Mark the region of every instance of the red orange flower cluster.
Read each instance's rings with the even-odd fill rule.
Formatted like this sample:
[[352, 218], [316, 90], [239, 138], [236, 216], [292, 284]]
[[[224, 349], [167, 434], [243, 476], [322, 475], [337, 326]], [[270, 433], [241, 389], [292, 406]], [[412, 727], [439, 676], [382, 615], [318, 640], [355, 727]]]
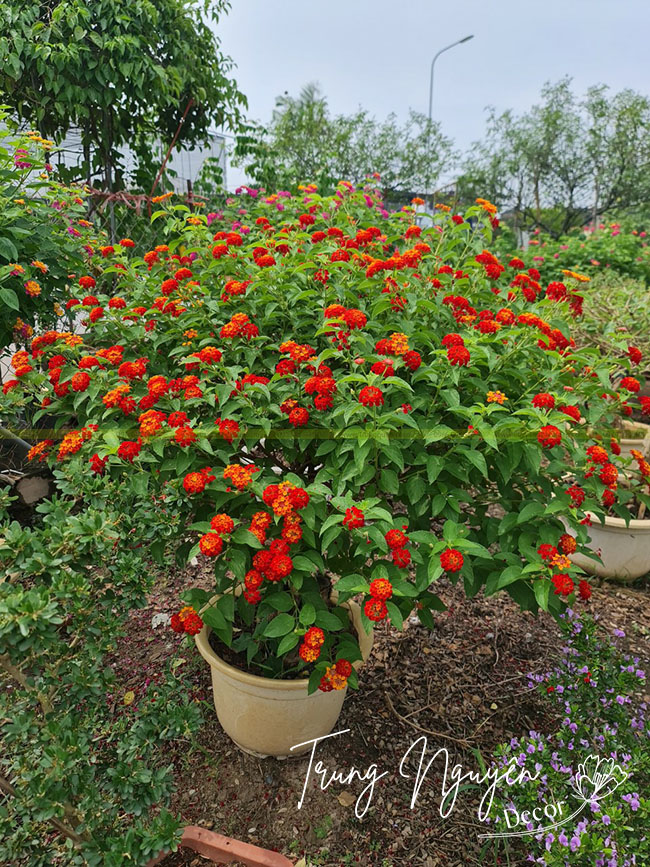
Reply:
[[352, 666], [346, 659], [339, 659], [334, 666], [329, 666], [320, 681], [319, 689], [324, 692], [328, 692], [334, 690], [341, 690], [346, 688], [349, 677], [352, 671]]
[[[538, 553], [552, 572], [551, 579], [554, 589], [554, 594], [567, 597], [575, 590], [575, 584], [573, 579], [566, 570], [570, 569], [571, 563], [569, 556], [577, 550], [576, 537], [564, 532], [559, 538], [556, 546], [546, 543], [539, 546]], [[578, 585], [578, 591], [581, 598], [585, 600], [589, 599], [591, 595], [591, 588], [588, 582], [582, 578]], [[581, 489], [576, 489], [576, 493]]]
[[223, 479], [230, 480], [237, 490], [242, 491], [246, 489], [251, 484], [253, 475], [260, 470], [251, 464], [242, 465], [240, 464], [230, 464], [223, 470]]
[[440, 553], [440, 566], [448, 573], [454, 573], [460, 571], [464, 564], [464, 558], [461, 552], [455, 549], [449, 548]]
[[199, 471], [193, 472], [186, 475], [183, 481], [183, 486], [187, 494], [191, 495], [203, 492], [206, 486], [216, 478], [211, 471], [211, 467], [206, 467]]
[[223, 326], [220, 331], [220, 337], [223, 339], [229, 339], [241, 336], [249, 340], [259, 335], [259, 327], [253, 323], [245, 313], [237, 313], [232, 316], [230, 321]]
[[365, 517], [362, 511], [356, 507], [348, 507], [346, 510], [342, 524], [350, 530], [362, 528], [365, 524]]
[[170, 625], [174, 632], [179, 633], [183, 633], [191, 635], [195, 635], [203, 628], [203, 621], [191, 606], [185, 606], [179, 612], [172, 615]]
[[310, 663], [315, 662], [320, 656], [322, 646], [325, 640], [325, 636], [323, 630], [317, 627], [311, 626], [304, 635], [303, 641], [299, 649], [300, 658], [305, 662]]

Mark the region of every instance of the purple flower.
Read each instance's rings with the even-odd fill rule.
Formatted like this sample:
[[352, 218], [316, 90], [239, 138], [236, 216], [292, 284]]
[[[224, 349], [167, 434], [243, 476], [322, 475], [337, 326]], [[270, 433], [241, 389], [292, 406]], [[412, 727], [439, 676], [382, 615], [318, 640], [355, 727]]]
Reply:
[[628, 803], [631, 809], [636, 812], [640, 808], [640, 803], [638, 793], [634, 792], [635, 793], [624, 795], [622, 796], [622, 800]]

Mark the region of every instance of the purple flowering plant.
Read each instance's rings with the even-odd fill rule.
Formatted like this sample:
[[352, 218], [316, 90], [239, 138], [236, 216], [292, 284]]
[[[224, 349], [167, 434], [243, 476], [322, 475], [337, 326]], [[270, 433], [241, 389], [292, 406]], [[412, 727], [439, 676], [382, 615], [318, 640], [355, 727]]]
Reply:
[[650, 863], [650, 800], [646, 795], [650, 778], [650, 728], [646, 718], [647, 707], [642, 697], [646, 677], [637, 659], [619, 649], [624, 632], [616, 629], [612, 636], [604, 636], [595, 619], [569, 610], [561, 618], [566, 640], [557, 666], [545, 674], [529, 674], [529, 688], [539, 690], [553, 705], [551, 712], [556, 715], [557, 725], [549, 735], [534, 731], [521, 738], [515, 738], [497, 748], [492, 766], [505, 767], [513, 762], [535, 779], [510, 787], [506, 784], [497, 789], [488, 820], [490, 833], [505, 835], [488, 840], [483, 851], [525, 847], [528, 862], [553, 867], [576, 865], [583, 867], [625, 867]]

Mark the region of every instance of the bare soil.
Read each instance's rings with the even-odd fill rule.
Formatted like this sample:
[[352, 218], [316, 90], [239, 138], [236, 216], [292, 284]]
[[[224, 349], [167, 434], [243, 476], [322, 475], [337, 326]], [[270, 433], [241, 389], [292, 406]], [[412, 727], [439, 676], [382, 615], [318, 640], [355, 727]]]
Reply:
[[[449, 751], [450, 764], [461, 762], [464, 770], [478, 769], [476, 750], [486, 757], [500, 743], [535, 729], [548, 732], [557, 724], [543, 698], [527, 688], [526, 673], [549, 670], [559, 653], [562, 635], [552, 618], [521, 612], [508, 596], [466, 598], [462, 590], [441, 579], [437, 588], [449, 610], [436, 616], [436, 630], [431, 632], [412, 619], [400, 633], [380, 623], [371, 657], [361, 673], [359, 691], [348, 693], [337, 729], [349, 731], [319, 746], [317, 756], [329, 770], [349, 771], [352, 765], [363, 773], [373, 763], [387, 775], [377, 782], [371, 806], [362, 821], [355, 817], [354, 802], [366, 784], [357, 780], [349, 786], [334, 783], [323, 791], [315, 774], [311, 774], [302, 808], [298, 809], [309, 760], [258, 760], [239, 751], [222, 731], [213, 708], [209, 672], [193, 645], [164, 626], [151, 629], [152, 615], [177, 611], [179, 591], [204, 577], [193, 568], [159, 584], [147, 609], [133, 613], [133, 627], [118, 649], [114, 664], [125, 693], [133, 689], [137, 698], [171, 659], [181, 685], [204, 706], [205, 723], [193, 744], [176, 745], [164, 759], [175, 767], [178, 789], [172, 806], [185, 821], [282, 853], [295, 862], [304, 857], [308, 866], [371, 865], [380, 867], [459, 867], [481, 863], [477, 834], [486, 827], [475, 817], [479, 799], [472, 790], [462, 792], [450, 817], [439, 816], [442, 763], [434, 762], [412, 810], [415, 763], [405, 766], [409, 779], [400, 776], [400, 762], [407, 749], [424, 734], [428, 740], [427, 760], [442, 746]], [[602, 584], [584, 606], [601, 617], [605, 629], [624, 628], [630, 649], [650, 665], [650, 585], [643, 580], [634, 587]], [[165, 858], [163, 867], [209, 863], [194, 853], [179, 852]], [[526, 863], [515, 849], [508, 862], [513, 865]]]

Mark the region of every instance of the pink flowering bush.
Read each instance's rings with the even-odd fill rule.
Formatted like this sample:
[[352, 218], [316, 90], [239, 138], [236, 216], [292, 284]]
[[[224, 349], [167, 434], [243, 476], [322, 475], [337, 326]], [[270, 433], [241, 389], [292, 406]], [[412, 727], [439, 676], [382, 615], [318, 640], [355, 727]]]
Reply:
[[[79, 240], [91, 225], [85, 219], [84, 201], [77, 191], [65, 187], [50, 180], [50, 155], [53, 144], [35, 133], [20, 134], [8, 128], [0, 128], [0, 311], [0, 348], [12, 342], [21, 343], [30, 337], [37, 320], [41, 328], [53, 325], [63, 312], [62, 306], [68, 298], [67, 287], [78, 276], [86, 255]], [[7, 116], [0, 108], [0, 127], [8, 122]]]

